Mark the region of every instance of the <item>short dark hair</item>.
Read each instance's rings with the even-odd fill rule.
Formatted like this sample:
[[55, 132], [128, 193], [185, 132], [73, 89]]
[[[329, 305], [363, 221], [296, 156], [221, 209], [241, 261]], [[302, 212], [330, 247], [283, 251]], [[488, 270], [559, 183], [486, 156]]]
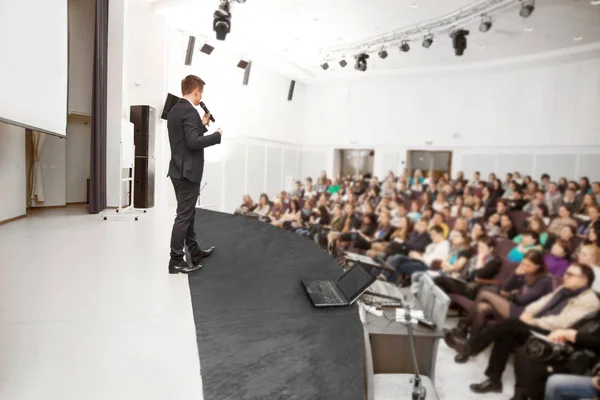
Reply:
[[538, 232], [531, 230], [527, 230], [521, 235], [525, 236], [529, 236], [533, 238], [537, 244], [539, 240], [539, 236]]
[[441, 226], [436, 224], [437, 225], [433, 225], [429, 230], [437, 233], [441, 235], [443, 235], [444, 231], [442, 227]]
[[549, 174], [545, 173], [541, 175], [541, 179], [543, 180], [544, 179], [550, 179], [550, 178]]
[[593, 269], [589, 265], [580, 263], [578, 262], [572, 262], [571, 261], [570, 266], [575, 266], [579, 268], [584, 276], [586, 277], [587, 281], [587, 288], [591, 287], [595, 279], [595, 275]]
[[311, 177], [308, 177], [307, 176], [306, 181], [312, 183], [313, 181]]
[[480, 242], [484, 244], [488, 247], [491, 248], [495, 248], [496, 246], [496, 240], [492, 237], [486, 236], [488, 235], [484, 235], [479, 238], [478, 242]]
[[181, 85], [182, 95], [185, 96], [191, 93], [197, 89], [203, 90], [205, 82], [197, 76], [193, 75], [188, 75], [181, 81]]

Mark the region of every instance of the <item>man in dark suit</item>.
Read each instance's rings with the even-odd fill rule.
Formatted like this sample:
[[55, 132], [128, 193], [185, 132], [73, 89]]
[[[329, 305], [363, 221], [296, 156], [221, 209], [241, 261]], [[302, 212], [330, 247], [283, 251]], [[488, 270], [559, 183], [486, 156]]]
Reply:
[[[167, 176], [171, 178], [174, 188], [177, 201], [177, 215], [172, 229], [169, 274], [189, 273], [202, 268], [201, 261], [214, 251], [214, 247], [202, 251], [197, 242], [194, 225], [195, 221], [195, 207], [199, 194], [204, 165], [204, 148], [221, 143], [222, 130], [218, 129], [215, 133], [205, 136], [210, 119], [210, 114], [206, 114], [201, 118], [196, 108], [201, 102], [205, 82], [196, 76], [190, 75], [183, 79], [181, 84], [183, 97], [170, 111], [168, 115], [168, 130], [171, 152], [171, 159]], [[191, 266], [184, 259], [184, 244], [191, 255]]]

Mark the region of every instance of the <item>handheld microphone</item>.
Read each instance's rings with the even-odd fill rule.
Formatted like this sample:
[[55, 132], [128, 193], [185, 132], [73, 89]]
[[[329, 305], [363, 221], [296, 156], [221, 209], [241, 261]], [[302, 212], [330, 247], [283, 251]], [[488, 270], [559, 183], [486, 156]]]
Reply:
[[210, 112], [204, 103], [205, 102], [200, 102], [200, 106], [204, 111], [205, 113], [210, 114], [210, 121], [215, 122], [215, 118], [214, 117]]

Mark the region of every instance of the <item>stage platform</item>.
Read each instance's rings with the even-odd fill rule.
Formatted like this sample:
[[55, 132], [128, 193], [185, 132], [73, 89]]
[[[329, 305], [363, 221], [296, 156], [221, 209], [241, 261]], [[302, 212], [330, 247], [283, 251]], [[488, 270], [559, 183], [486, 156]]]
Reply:
[[300, 281], [304, 279], [334, 279], [342, 272], [335, 260], [312, 241], [268, 224], [243, 217], [198, 209], [196, 215], [196, 232], [201, 246], [216, 246], [215, 253], [203, 263], [203, 269], [190, 275], [189, 282], [197, 336], [204, 396], [204, 400], [319, 400], [360, 400], [364, 394], [364, 348], [363, 331], [356, 306], [333, 309], [317, 309], [313, 307]]

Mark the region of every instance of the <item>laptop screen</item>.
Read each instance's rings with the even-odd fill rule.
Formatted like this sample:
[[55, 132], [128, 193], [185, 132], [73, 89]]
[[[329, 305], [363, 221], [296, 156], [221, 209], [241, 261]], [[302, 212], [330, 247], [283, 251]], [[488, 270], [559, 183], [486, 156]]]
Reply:
[[339, 278], [338, 278], [336, 282], [339, 288], [349, 301], [351, 302], [376, 280], [375, 276], [371, 275], [360, 263], [357, 263]]

